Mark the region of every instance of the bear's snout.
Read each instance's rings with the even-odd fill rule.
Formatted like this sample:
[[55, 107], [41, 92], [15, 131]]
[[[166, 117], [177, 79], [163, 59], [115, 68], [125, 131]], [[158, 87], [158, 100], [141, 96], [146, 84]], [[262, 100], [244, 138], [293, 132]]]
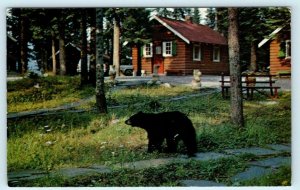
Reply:
[[132, 124], [130, 120], [131, 119], [129, 119], [125, 121], [125, 124], [130, 125]]

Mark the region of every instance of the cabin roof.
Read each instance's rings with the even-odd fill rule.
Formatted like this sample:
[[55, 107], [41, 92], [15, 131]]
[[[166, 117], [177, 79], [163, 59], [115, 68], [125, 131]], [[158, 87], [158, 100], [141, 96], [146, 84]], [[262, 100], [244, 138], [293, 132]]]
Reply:
[[192, 42], [208, 43], [212, 44], [227, 45], [227, 41], [226, 38], [216, 31], [215, 31], [207, 26], [190, 22], [187, 21], [175, 20], [167, 18], [154, 15], [151, 19], [154, 19], [167, 28], [184, 41], [189, 44]]

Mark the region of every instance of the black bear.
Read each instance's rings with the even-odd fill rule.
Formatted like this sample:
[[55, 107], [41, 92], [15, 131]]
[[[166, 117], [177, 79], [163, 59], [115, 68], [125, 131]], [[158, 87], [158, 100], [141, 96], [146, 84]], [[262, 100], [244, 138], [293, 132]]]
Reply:
[[158, 150], [160, 153], [162, 150], [162, 144], [165, 138], [166, 139], [167, 145], [167, 152], [177, 152], [177, 145], [179, 140], [183, 141], [186, 147], [188, 156], [194, 156], [197, 151], [196, 132], [190, 119], [184, 114], [178, 111], [174, 111], [172, 112], [164, 112], [155, 114], [153, 113], [147, 113], [139, 112], [131, 116], [125, 123], [134, 127], [138, 127], [142, 128], [146, 130], [148, 135], [148, 152], [153, 152], [153, 150]]

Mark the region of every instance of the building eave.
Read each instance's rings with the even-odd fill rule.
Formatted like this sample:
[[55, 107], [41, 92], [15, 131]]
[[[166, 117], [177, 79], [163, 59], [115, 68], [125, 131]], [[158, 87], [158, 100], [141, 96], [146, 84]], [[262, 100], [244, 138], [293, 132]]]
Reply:
[[258, 45], [258, 49], [259, 48], [261, 47], [271, 39], [278, 33], [283, 29], [283, 27], [279, 27], [271, 33], [268, 37], [263, 39]]
[[155, 19], [156, 20], [161, 24], [171, 31], [172, 32], [177, 36], [187, 43], [188, 44], [190, 44], [190, 41], [177, 31], [162, 20], [158, 17], [155, 15], [154, 15], [149, 19], [151, 20]]

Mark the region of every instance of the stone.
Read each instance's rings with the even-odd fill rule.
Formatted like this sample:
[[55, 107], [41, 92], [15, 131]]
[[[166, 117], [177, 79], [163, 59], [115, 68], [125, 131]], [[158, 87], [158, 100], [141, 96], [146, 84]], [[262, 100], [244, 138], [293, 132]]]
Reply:
[[167, 88], [172, 88], [172, 85], [169, 83], [162, 83], [160, 86]]
[[250, 180], [257, 177], [260, 177], [267, 174], [271, 173], [273, 171], [272, 169], [268, 169], [261, 167], [256, 166], [252, 166], [245, 171], [238, 174], [232, 177], [231, 180], [232, 182], [243, 181]]
[[117, 163], [116, 168], [122, 168], [135, 169], [139, 170], [140, 169], [144, 169], [152, 167], [157, 167], [168, 164], [179, 161], [182, 159], [172, 158], [159, 158], [161, 159], [156, 159], [144, 160], [133, 162], [118, 164]]
[[229, 156], [229, 155], [222, 154], [222, 153], [211, 152], [208, 152], [204, 153], [197, 153], [195, 158], [194, 159], [201, 161], [205, 161], [217, 159], [230, 157]]
[[266, 167], [277, 168], [283, 165], [291, 165], [291, 158], [289, 157], [276, 157], [274, 158], [270, 158], [257, 161], [250, 162], [251, 166], [252, 165], [263, 167]]
[[277, 154], [281, 152], [279, 152], [274, 150], [268, 149], [257, 147], [251, 147], [249, 148], [234, 149], [230, 149], [224, 150], [225, 153], [230, 154], [236, 155], [247, 154], [252, 154], [258, 156], [263, 156]]
[[224, 184], [211, 181], [203, 180], [183, 180], [179, 182], [184, 186], [191, 187], [191, 186], [206, 187], [221, 186], [227, 186]]
[[277, 151], [284, 152], [291, 152], [291, 146], [289, 145], [275, 144], [268, 144], [267, 147]]
[[111, 171], [112, 170], [104, 166], [99, 167], [98, 165], [98, 167], [90, 168], [69, 168], [61, 169], [51, 174], [54, 175], [60, 175], [64, 177], [71, 178], [79, 176], [82, 176], [105, 173], [110, 173]]
[[37, 170], [23, 170], [25, 171], [13, 172], [9, 172], [7, 176], [8, 176], [8, 181], [14, 181], [25, 180], [29, 180], [36, 179], [44, 177], [48, 175], [48, 173], [43, 171]]

